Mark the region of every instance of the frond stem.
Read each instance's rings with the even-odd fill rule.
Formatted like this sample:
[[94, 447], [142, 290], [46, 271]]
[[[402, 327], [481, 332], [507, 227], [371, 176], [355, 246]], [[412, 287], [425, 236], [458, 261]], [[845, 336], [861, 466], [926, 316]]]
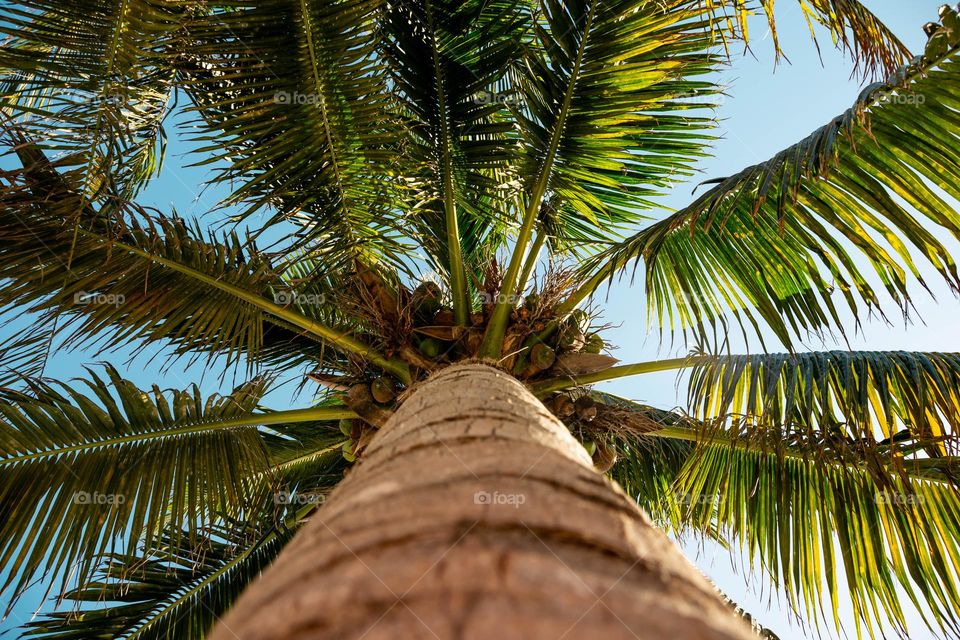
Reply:
[[440, 143], [442, 147], [442, 185], [451, 290], [455, 323], [460, 326], [468, 326], [471, 308], [468, 293], [465, 268], [463, 263], [453, 179], [453, 163], [450, 145], [450, 134], [448, 118], [448, 110], [443, 70], [440, 60], [430, 1], [424, 4], [429, 23], [432, 58], [436, 85], [440, 131]]
[[190, 424], [150, 432], [124, 435], [93, 442], [89, 442], [9, 457], [0, 459], [0, 468], [8, 466], [85, 450], [104, 448], [134, 442], [143, 442], [191, 434], [237, 428], [333, 420], [358, 417], [355, 412], [345, 407], [316, 407], [311, 408], [253, 414], [235, 418]]
[[119, 242], [113, 241], [114, 246], [189, 276], [232, 295], [268, 313], [327, 341], [341, 350], [361, 356], [390, 373], [406, 384], [410, 383], [411, 379], [409, 369], [405, 362], [395, 360], [389, 360], [373, 348], [343, 332], [330, 328], [296, 312], [265, 299], [261, 296], [203, 273], [172, 260], [161, 257], [134, 246]]
[[[575, 89], [580, 73], [586, 46], [596, 11], [597, 0], [593, 0], [590, 6], [574, 63], [570, 73], [570, 79], [552, 132], [550, 141], [539, 176], [532, 192], [524, 218], [503, 282], [501, 291], [507, 294], [512, 294], [516, 288], [524, 256], [532, 235], [549, 182], [571, 105]], [[501, 355], [504, 337], [512, 308], [510, 295], [505, 295], [496, 303], [478, 354], [482, 358], [498, 359]]]
[[553, 392], [619, 378], [657, 372], [687, 368], [703, 362], [705, 359], [701, 357], [687, 357], [615, 366], [603, 371], [575, 376], [570, 375], [557, 377], [535, 382], [529, 386], [531, 392], [540, 397]]
[[518, 288], [521, 293], [529, 281], [533, 271], [539, 258], [539, 255], [546, 240], [546, 233], [542, 228], [535, 238], [533, 245], [531, 246], [518, 282]]

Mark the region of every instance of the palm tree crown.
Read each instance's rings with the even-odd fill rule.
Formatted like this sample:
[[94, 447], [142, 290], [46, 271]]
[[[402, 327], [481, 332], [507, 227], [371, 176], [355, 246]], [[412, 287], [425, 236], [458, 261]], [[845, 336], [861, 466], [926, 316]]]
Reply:
[[[960, 355], [951, 353], [796, 351], [800, 339], [845, 331], [844, 317], [909, 311], [924, 268], [932, 266], [953, 290], [960, 290], [960, 272], [941, 239], [960, 239], [960, 159], [960, 16], [946, 5], [916, 58], [857, 0], [802, 0], [803, 10], [875, 81], [847, 112], [767, 161], [714, 181], [690, 205], [662, 217], [657, 198], [691, 174], [712, 141], [710, 104], [721, 92], [712, 75], [746, 39], [749, 13], [763, 9], [776, 39], [772, 0], [656, 0], [18, 0], [0, 7], [3, 142], [16, 164], [0, 183], [0, 314], [35, 313], [30, 335], [9, 335], [0, 349], [0, 585], [12, 600], [40, 576], [79, 609], [53, 613], [29, 624], [28, 637], [199, 638], [341, 479], [410, 387], [443, 365], [468, 359], [493, 363], [526, 383], [662, 527], [736, 541], [785, 589], [791, 608], [818, 626], [849, 598], [858, 633], [904, 632], [904, 599], [921, 603], [931, 627], [960, 633], [960, 505], [956, 433], [960, 423]], [[162, 348], [173, 359], [202, 360], [210, 370], [239, 369], [250, 379], [227, 394], [204, 398], [199, 389], [139, 389], [110, 366], [88, 369], [79, 382], [55, 382], [42, 375], [52, 345]], [[192, 115], [187, 135], [214, 182], [229, 186], [230, 224], [210, 227], [137, 204], [137, 196], [160, 169], [167, 116], [177, 108]], [[685, 359], [618, 365], [587, 302], [605, 283], [640, 268], [650, 317], [694, 349]], [[665, 411], [592, 390], [601, 381], [673, 369], [691, 369], [687, 412]], [[281, 374], [321, 390], [306, 408], [270, 411], [262, 401]], [[759, 356], [724, 353], [724, 337], [734, 330], [763, 346]], [[763, 328], [781, 344], [762, 344]]]

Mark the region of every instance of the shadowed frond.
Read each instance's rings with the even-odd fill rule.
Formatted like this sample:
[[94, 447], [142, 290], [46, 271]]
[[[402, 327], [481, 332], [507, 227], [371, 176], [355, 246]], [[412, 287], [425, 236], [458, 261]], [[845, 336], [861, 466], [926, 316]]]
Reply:
[[150, 640], [155, 639], [202, 640], [211, 626], [223, 615], [241, 593], [277, 555], [292, 537], [300, 521], [276, 522], [266, 518], [259, 526], [222, 524], [205, 530], [194, 546], [184, 546], [184, 535], [165, 536], [160, 547], [150, 554], [112, 554], [105, 558], [94, 581], [64, 594], [64, 600], [85, 608], [74, 611], [54, 612], [37, 621], [26, 623], [22, 637], [57, 640], [101, 638], [105, 640]]
[[788, 347], [793, 337], [843, 327], [842, 306], [847, 308], [859, 326], [860, 310], [878, 311], [882, 298], [862, 271], [864, 258], [890, 298], [905, 314], [911, 305], [909, 290], [913, 280], [925, 286], [917, 264], [918, 256], [939, 271], [953, 289], [960, 287], [956, 264], [932, 227], [960, 239], [960, 216], [941, 195], [960, 197], [956, 137], [950, 132], [959, 126], [956, 107], [960, 89], [960, 60], [954, 53], [960, 40], [960, 21], [951, 10], [927, 47], [927, 53], [884, 83], [869, 86], [850, 110], [797, 145], [788, 148], [770, 160], [722, 180], [692, 204], [607, 251], [586, 268], [593, 278], [575, 297], [580, 299], [632, 259], [643, 258], [650, 311], [662, 325], [690, 327], [697, 338], [708, 344], [717, 325], [725, 326], [731, 313], [744, 331], [759, 331], [761, 319]]
[[[271, 466], [271, 472], [287, 482], [297, 479], [302, 471], [312, 473], [318, 461], [326, 459], [332, 454], [338, 451], [343, 444], [350, 439], [349, 435], [342, 433], [336, 423], [324, 425], [320, 429], [316, 423], [287, 424], [277, 433], [264, 432], [263, 437], [268, 453]], [[319, 406], [340, 406], [333, 404]]]
[[488, 258], [503, 241], [505, 219], [516, 217], [515, 189], [517, 152], [515, 127], [511, 115], [520, 101], [507, 73], [519, 56], [520, 47], [531, 38], [532, 24], [527, 3], [507, 0], [402, 0], [388, 3], [384, 15], [382, 53], [396, 91], [408, 133], [404, 148], [406, 195], [409, 218], [437, 271], [453, 282], [455, 310], [467, 309], [468, 281], [464, 280], [467, 272], [475, 273], [481, 258]]
[[163, 121], [168, 111], [176, 76], [167, 55], [186, 3], [157, 0], [79, 0], [66, 3], [53, 0], [17, 0], [0, 6], [0, 32], [7, 36], [0, 49], [0, 97], [4, 113], [20, 120], [29, 133], [45, 149], [69, 156], [82, 173], [82, 191], [87, 198], [106, 189], [130, 198], [159, 170], [165, 144]]
[[307, 304], [300, 304], [300, 292], [291, 292], [279, 269], [248, 238], [204, 232], [181, 219], [150, 215], [130, 203], [106, 199], [98, 212], [85, 204], [78, 227], [64, 214], [73, 210], [80, 197], [68, 187], [70, 174], [61, 175], [34, 146], [14, 138], [26, 169], [8, 176], [9, 185], [0, 191], [0, 278], [7, 278], [0, 290], [0, 305], [23, 305], [34, 311], [60, 314], [59, 332], [72, 328], [74, 344], [88, 344], [109, 337], [111, 346], [130, 343], [143, 345], [159, 340], [174, 344], [175, 354], [225, 355], [229, 364], [246, 355], [251, 366], [262, 361], [292, 364], [323, 356], [322, 344], [390, 365], [372, 349], [350, 336], [350, 328], [326, 301], [320, 280], [312, 281]]
[[342, 479], [344, 469], [339, 447], [344, 437], [335, 424], [311, 423], [274, 425], [284, 436], [263, 432], [271, 463], [269, 473], [261, 475], [272, 490], [250, 509], [253, 515], [244, 522], [229, 517], [194, 533], [169, 529], [149, 552], [107, 555], [90, 581], [74, 588], [61, 596], [75, 608], [49, 614], [39, 621], [26, 623], [24, 636], [51, 639], [86, 638], [145, 640], [153, 638], [202, 639], [210, 627], [228, 609], [249, 583], [271, 562], [303, 522], [324, 500], [328, 492]]
[[[612, 424], [597, 427], [610, 433], [618, 457], [609, 473], [661, 528], [678, 530], [681, 523], [680, 503], [677, 499], [674, 484], [695, 450], [695, 442], [654, 436], [649, 434], [670, 426], [688, 426], [684, 416], [605, 393], [593, 391], [590, 395], [603, 404], [604, 410], [598, 412], [598, 418], [604, 418]], [[611, 416], [607, 408], [615, 410]]]
[[[0, 344], [0, 390], [20, 387], [24, 378], [42, 378], [51, 351], [55, 332], [52, 322], [50, 327], [36, 327], [31, 331], [17, 334]], [[23, 316], [18, 310], [10, 309], [4, 318], [1, 314], [0, 327], [6, 328]]]

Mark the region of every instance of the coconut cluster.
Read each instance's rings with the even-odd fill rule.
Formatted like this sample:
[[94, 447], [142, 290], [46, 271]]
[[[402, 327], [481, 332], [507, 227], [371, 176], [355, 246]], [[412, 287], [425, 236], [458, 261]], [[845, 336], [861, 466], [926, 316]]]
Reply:
[[[590, 313], [580, 308], [563, 315], [556, 313], [560, 304], [578, 283], [568, 274], [552, 270], [528, 294], [503, 298], [496, 262], [487, 267], [485, 281], [476, 284], [468, 320], [458, 324], [448, 294], [436, 282], [424, 281], [413, 287], [385, 280], [373, 269], [357, 267], [351, 286], [343, 292], [341, 303], [364, 321], [364, 338], [390, 356], [405, 362], [410, 369], [412, 384], [427, 377], [432, 371], [460, 361], [477, 361], [480, 346], [496, 304], [505, 302], [513, 306], [504, 340], [503, 357], [492, 364], [529, 384], [557, 378], [571, 379], [606, 369], [619, 362], [606, 352], [609, 346], [600, 335], [603, 328]], [[360, 361], [342, 371], [314, 371], [309, 378], [341, 394], [345, 402], [360, 418], [342, 421], [340, 430], [351, 439], [344, 446], [344, 457], [351, 461], [361, 454], [373, 432], [384, 424], [403, 397], [405, 387], [390, 375], [381, 375]], [[591, 422], [597, 415], [597, 403], [587, 395], [554, 394], [544, 402], [566, 424]]]

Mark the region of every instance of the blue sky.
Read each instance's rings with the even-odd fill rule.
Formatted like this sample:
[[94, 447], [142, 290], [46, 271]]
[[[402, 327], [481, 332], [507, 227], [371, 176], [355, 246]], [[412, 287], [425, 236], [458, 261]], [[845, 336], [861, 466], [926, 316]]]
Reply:
[[[730, 92], [718, 112], [722, 120], [714, 158], [701, 162], [701, 174], [665, 200], [666, 206], [679, 207], [690, 201], [693, 184], [712, 177], [729, 175], [750, 164], [760, 162], [802, 138], [851, 106], [863, 86], [852, 76], [852, 63], [830, 48], [828, 36], [821, 34], [822, 65], [810, 40], [799, 6], [792, 0], [782, 0], [778, 12], [780, 38], [791, 63], [774, 64], [770, 40], [763, 22], [753, 25], [752, 55], [737, 55], [719, 76]], [[777, 593], [759, 572], [747, 582], [741, 565], [746, 561], [719, 548], [690, 543], [685, 546], [700, 567], [731, 597], [786, 640], [804, 635], [777, 601]], [[933, 286], [939, 302], [921, 298], [918, 307], [926, 324], [890, 327], [878, 322], [866, 322], [862, 334], [849, 337], [851, 348], [957, 351], [956, 301], [946, 289]], [[656, 327], [647, 325], [642, 286], [616, 283], [602, 302], [606, 322], [623, 323], [610, 330], [609, 339], [620, 347], [614, 354], [624, 362], [638, 362], [684, 354], [683, 346], [661, 345]], [[187, 145], [174, 139], [171, 143], [164, 171], [140, 200], [167, 212], [174, 208], [183, 216], [207, 216], [224, 194], [222, 188], [200, 189], [209, 170], [186, 166], [198, 158], [186, 154]], [[142, 355], [130, 362], [128, 352], [113, 353], [57, 353], [46, 372], [51, 377], [65, 379], [81, 374], [81, 364], [109, 360], [138, 384], [182, 387], [197, 381], [205, 394], [222, 389], [215, 372], [201, 377], [200, 368], [172, 367], [160, 374], [159, 362]], [[925, 39], [921, 25], [936, 18], [941, 0], [877, 0], [866, 3], [915, 51], [921, 50]], [[667, 409], [683, 404], [683, 385], [673, 373], [663, 373], [607, 384], [607, 390]], [[22, 600], [10, 618], [0, 624], [0, 631], [8, 631], [6, 637], [16, 637], [15, 627], [29, 617], [39, 604], [39, 590]], [[272, 395], [276, 409], [291, 404], [289, 396], [283, 392]], [[935, 637], [920, 626], [913, 626], [911, 636], [915, 640]], [[843, 344], [809, 344], [810, 349], [845, 348]], [[301, 405], [310, 399], [305, 395], [299, 399]]]

